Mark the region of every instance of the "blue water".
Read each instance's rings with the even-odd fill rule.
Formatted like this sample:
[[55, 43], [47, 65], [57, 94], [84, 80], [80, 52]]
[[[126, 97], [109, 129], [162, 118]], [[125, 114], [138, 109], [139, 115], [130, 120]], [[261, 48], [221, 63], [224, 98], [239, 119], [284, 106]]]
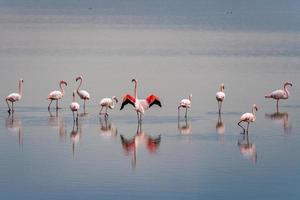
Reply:
[[[0, 101], [0, 199], [192, 199], [299, 199], [299, 155], [298, 150], [300, 139], [299, 130], [300, 99], [299, 90], [300, 71], [299, 3], [295, 1], [231, 1], [226, 3], [222, 1], [81, 1], [75, 2], [67, 1], [0, 1], [0, 50], [1, 66], [0, 95], [2, 99], [10, 93], [17, 91], [17, 79], [24, 78], [23, 99], [16, 104], [16, 111], [12, 117], [8, 115], [5, 101]], [[101, 98], [116, 95], [120, 99], [125, 92], [133, 93], [132, 77], [139, 79], [138, 94], [143, 97], [154, 91], [162, 100], [162, 108], [154, 107], [144, 113], [142, 127], [138, 130], [136, 115], [130, 106], [120, 111], [120, 103], [110, 113], [109, 121], [100, 120], [98, 103]], [[72, 91], [78, 86], [74, 79], [80, 74], [84, 77], [83, 88], [90, 92], [91, 100], [87, 102], [87, 114], [79, 117], [78, 127], [74, 126], [72, 115], [68, 106], [72, 99]], [[58, 82], [62, 79], [67, 80], [66, 95], [60, 103], [62, 110], [48, 112], [46, 97], [50, 91], [58, 89]], [[294, 85], [289, 88], [291, 95], [289, 99], [281, 102], [277, 113], [274, 101], [262, 98], [270, 91], [280, 88], [285, 80], [291, 81]], [[257, 120], [250, 125], [248, 137], [242, 135], [237, 123], [241, 114], [250, 111], [254, 102], [258, 107]], [[180, 100], [186, 97], [193, 93], [193, 102], [186, 122], [183, 115], [178, 125], [177, 108]], [[220, 119], [217, 113], [215, 95], [222, 81], [225, 85], [226, 97]], [[129, 143], [136, 136], [136, 145], [126, 147], [120, 135]], [[252, 151], [244, 151], [247, 146], [252, 147]], [[77, 99], [81, 106], [83, 102]]]

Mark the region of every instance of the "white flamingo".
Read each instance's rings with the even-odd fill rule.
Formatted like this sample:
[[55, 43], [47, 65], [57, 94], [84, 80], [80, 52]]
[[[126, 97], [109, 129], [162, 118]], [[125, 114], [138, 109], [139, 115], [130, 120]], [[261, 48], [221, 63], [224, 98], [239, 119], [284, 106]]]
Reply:
[[253, 104], [252, 109], [252, 113], [244, 113], [240, 118], [240, 120], [238, 124], [243, 130], [243, 133], [245, 133], [245, 128], [239, 124], [242, 122], [246, 122], [247, 124], [247, 128], [246, 132], [248, 133], [249, 124], [250, 122], [254, 122], [256, 119], [256, 111], [258, 111], [258, 109], [256, 105], [257, 104]]
[[288, 82], [285, 82], [283, 88], [284, 89], [279, 89], [274, 91], [267, 95], [265, 95], [265, 98], [272, 98], [276, 100], [277, 101], [276, 105], [277, 111], [278, 109], [278, 103], [280, 99], [288, 99], [290, 93], [289, 92], [287, 89], [287, 86], [292, 86], [292, 83]]
[[61, 90], [62, 91], [58, 91], [58, 90], [50, 92], [47, 99], [51, 100], [50, 101], [49, 105], [48, 106], [48, 110], [50, 110], [50, 107], [53, 100], [56, 100], [56, 109], [58, 109], [58, 100], [62, 98], [64, 95], [64, 88], [61, 86], [63, 85], [67, 86], [67, 83], [63, 80], [61, 80], [59, 84], [59, 86]]
[[85, 101], [90, 99], [90, 94], [85, 90], [79, 90], [80, 86], [81, 87], [83, 81], [83, 77], [82, 75], [76, 78], [76, 83], [79, 79], [80, 81], [80, 83], [77, 89], [77, 93], [82, 100], [84, 100], [84, 114], [85, 112]]
[[[115, 96], [111, 97], [113, 98], [103, 98], [99, 103], [101, 107], [101, 109], [99, 113], [99, 115], [103, 115], [108, 116], [108, 113], [107, 112], [108, 108], [113, 109], [115, 107], [115, 103], [118, 103], [118, 98]], [[102, 111], [104, 107], [106, 108], [105, 113], [102, 113]]]
[[190, 108], [191, 108], [192, 98], [192, 94], [190, 94], [188, 98], [189, 99], [182, 99], [179, 106], [178, 107], [178, 120], [180, 116], [180, 109], [181, 107], [186, 109], [185, 116], [186, 119], [187, 117], [187, 109]]
[[224, 101], [225, 97], [224, 89], [225, 89], [223, 82], [220, 86], [220, 92], [219, 90], [216, 94], [216, 99], [218, 102], [218, 109], [219, 113], [221, 113], [222, 103]]
[[144, 114], [145, 110], [146, 110], [155, 104], [161, 107], [161, 103], [157, 95], [151, 94], [145, 99], [138, 99], [137, 94], [137, 81], [136, 79], [132, 79], [132, 83], [133, 81], [135, 84], [134, 93], [134, 97], [133, 97], [129, 94], [128, 93], [124, 95], [122, 104], [120, 110], [122, 110], [123, 109], [125, 105], [130, 104], [134, 107], [137, 114], [138, 119], [138, 123], [141, 123], [142, 119], [141, 120], [141, 115]]
[[[17, 93], [12, 93], [8, 95], [5, 99], [6, 102], [8, 107], [8, 113], [10, 114], [11, 111], [14, 112], [14, 102], [21, 100], [22, 96], [22, 83], [24, 82], [23, 79], [20, 79], [19, 82], [19, 92]], [[10, 108], [8, 101], [10, 101], [12, 105], [12, 108]]]
[[77, 112], [76, 121], [77, 123], [78, 121], [78, 111], [80, 107], [80, 106], [75, 100], [75, 91], [73, 91], [73, 100], [70, 105], [70, 108], [73, 114], [73, 120], [75, 123], [75, 114], [73, 113]]

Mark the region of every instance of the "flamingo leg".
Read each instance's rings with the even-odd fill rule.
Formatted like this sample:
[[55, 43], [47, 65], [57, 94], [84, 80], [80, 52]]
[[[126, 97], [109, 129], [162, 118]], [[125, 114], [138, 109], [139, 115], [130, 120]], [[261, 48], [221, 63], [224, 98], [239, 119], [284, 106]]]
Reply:
[[79, 113], [78, 115], [78, 110], [77, 110], [76, 123], [78, 127], [78, 119]]
[[84, 113], [86, 113], [85, 110], [85, 102], [86, 100], [84, 98]]
[[10, 114], [11, 109], [8, 102], [8, 99], [6, 99], [6, 101], [8, 108], [8, 113]]
[[75, 122], [75, 118], [74, 111], [72, 111], [73, 115], [73, 122]]
[[187, 110], [188, 108], [186, 106], [185, 118], [187, 118]]
[[246, 131], [248, 135], [249, 124], [250, 124], [248, 121], [247, 127], [247, 131]]
[[103, 107], [102, 105], [99, 113], [99, 115], [100, 115], [104, 114], [102, 113]]
[[276, 104], [277, 112], [278, 110], [278, 105], [279, 101], [278, 99]]
[[245, 129], [240, 123], [244, 121], [239, 121], [238, 126], [239, 126], [243, 129], [243, 133], [242, 134], [246, 133], [245, 132]]
[[56, 101], [56, 110], [58, 110], [58, 98]]
[[180, 118], [180, 110], [181, 106], [178, 106], [178, 121]]
[[12, 114], [14, 111], [14, 102], [12, 102]]
[[221, 113], [222, 103], [221, 101], [218, 101], [218, 107], [219, 115]]
[[106, 117], [108, 117], [108, 112], [107, 114], [108, 107], [106, 107], [105, 114]]
[[50, 107], [53, 100], [51, 98], [51, 100], [48, 106], [48, 110], [50, 110]]

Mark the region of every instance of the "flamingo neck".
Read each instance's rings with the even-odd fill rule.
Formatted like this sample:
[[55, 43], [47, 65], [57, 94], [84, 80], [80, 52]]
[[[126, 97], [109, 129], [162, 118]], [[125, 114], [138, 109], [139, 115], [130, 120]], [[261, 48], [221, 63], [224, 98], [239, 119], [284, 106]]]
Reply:
[[137, 81], [133, 82], [135, 83], [134, 92], [134, 96], [136, 100], [137, 98]]
[[77, 89], [77, 93], [78, 93], [80, 86], [81, 88], [82, 82], [82, 78], [80, 78], [80, 83]]
[[254, 106], [252, 109], [252, 113], [255, 117], [256, 113], [256, 110]]
[[61, 84], [59, 85], [62, 93], [63, 96], [64, 94], [64, 90], [62, 86], [63, 83], [59, 83]]
[[224, 89], [222, 85], [220, 88], [221, 93], [222, 92], [224, 92]]
[[19, 95], [22, 96], [22, 81], [19, 81]]
[[189, 95], [189, 100], [192, 101], [192, 95]]
[[284, 90], [286, 94], [286, 98], [290, 97], [289, 96], [289, 92], [287, 88], [288, 84], [285, 84], [284, 86]]
[[73, 94], [73, 102], [75, 102], [75, 94]]

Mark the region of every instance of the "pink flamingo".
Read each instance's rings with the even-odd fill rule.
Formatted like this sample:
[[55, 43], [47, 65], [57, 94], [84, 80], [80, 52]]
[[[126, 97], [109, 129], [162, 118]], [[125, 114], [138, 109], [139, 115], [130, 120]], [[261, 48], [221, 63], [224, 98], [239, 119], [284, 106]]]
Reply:
[[157, 95], [151, 94], [145, 99], [138, 99], [137, 94], [137, 81], [136, 79], [132, 79], [132, 83], [133, 81], [135, 84], [134, 93], [134, 97], [133, 97], [129, 94], [128, 93], [124, 95], [122, 104], [120, 110], [122, 110], [123, 109], [125, 105], [130, 104], [134, 107], [137, 114], [138, 119], [138, 123], [140, 123], [142, 122], [141, 115], [144, 114], [145, 110], [146, 110], [155, 104], [161, 107], [161, 103]]
[[62, 86], [64, 84], [66, 87], [67, 85], [67, 83], [63, 80], [61, 80], [59, 84], [59, 86], [61, 90], [62, 91], [58, 91], [58, 90], [50, 92], [47, 99], [51, 100], [50, 101], [49, 105], [48, 106], [48, 110], [50, 110], [50, 107], [53, 100], [56, 100], [56, 109], [58, 109], [58, 100], [62, 98], [64, 95], [64, 90]]
[[258, 111], [258, 109], [256, 105], [257, 104], [253, 104], [252, 109], [252, 113], [244, 113], [240, 118], [240, 120], [238, 124], [243, 130], [243, 133], [245, 133], [245, 128], [239, 124], [242, 122], [247, 122], [247, 130], [246, 132], [248, 133], [249, 124], [250, 122], [254, 122], [256, 119], [256, 111]]
[[77, 112], [76, 122], [78, 122], [78, 111], [80, 107], [80, 106], [75, 100], [75, 91], [73, 91], [73, 100], [70, 105], [70, 108], [73, 114], [73, 120], [75, 123], [75, 117], [74, 112]]
[[277, 111], [278, 109], [278, 103], [280, 99], [288, 99], [289, 95], [289, 91], [287, 90], [287, 86], [292, 86], [292, 83], [288, 82], [285, 82], [283, 88], [284, 89], [279, 89], [274, 91], [267, 95], [265, 95], [265, 98], [272, 98], [276, 100], [277, 101], [276, 105]]
[[[113, 109], [115, 107], [115, 103], [118, 103], [118, 98], [115, 96], [111, 97], [113, 98], [103, 98], [100, 102], [101, 109], [99, 113], [99, 115], [103, 115], [108, 116], [107, 110], [109, 109], [107, 108]], [[102, 111], [104, 107], [106, 108], [105, 113], [102, 113]]]
[[82, 100], [84, 100], [84, 114], [85, 112], [85, 101], [90, 99], [90, 94], [85, 90], [79, 90], [80, 86], [81, 87], [83, 81], [83, 77], [82, 75], [76, 78], [76, 83], [79, 79], [80, 81], [80, 83], [77, 89], [77, 93]]
[[222, 102], [224, 101], [225, 97], [224, 89], [225, 89], [223, 82], [220, 86], [220, 92], [219, 90], [216, 94], [216, 99], [218, 102], [218, 110], [220, 114], [221, 112]]
[[[24, 82], [23, 79], [20, 79], [19, 82], [19, 93], [12, 93], [8, 95], [5, 99], [6, 102], [8, 106], [8, 113], [10, 114], [11, 111], [14, 112], [14, 102], [21, 100], [22, 96], [22, 83]], [[10, 108], [8, 101], [10, 101], [12, 105], [12, 108]]]
[[192, 98], [192, 94], [190, 94], [188, 98], [189, 99], [182, 99], [179, 106], [178, 107], [178, 120], [180, 116], [180, 109], [181, 107], [186, 109], [185, 116], [186, 119], [187, 117], [187, 109], [190, 108], [191, 108]]

